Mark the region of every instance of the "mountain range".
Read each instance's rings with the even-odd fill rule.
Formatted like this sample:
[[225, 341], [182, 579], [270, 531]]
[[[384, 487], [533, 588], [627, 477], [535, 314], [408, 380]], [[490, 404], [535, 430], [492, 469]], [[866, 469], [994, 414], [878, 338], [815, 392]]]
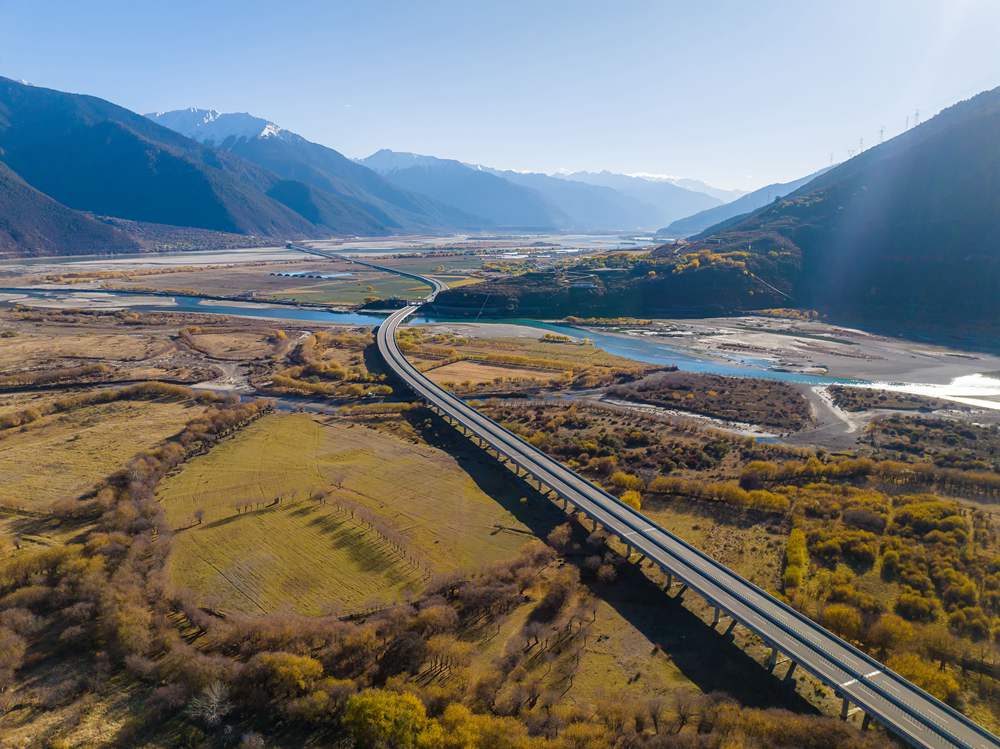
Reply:
[[[561, 314], [660, 317], [730, 314], [771, 307], [813, 308], [840, 318], [891, 331], [916, 330], [954, 337], [958, 330], [968, 340], [996, 348], [1000, 303], [1000, 87], [950, 107], [928, 121], [819, 174], [780, 197], [749, 195], [734, 202], [746, 206], [759, 199], [766, 204], [713, 225], [690, 239], [666, 243], [653, 250], [650, 258], [619, 266], [614, 273], [593, 273], [586, 285], [568, 283], [557, 274], [533, 274], [440, 293], [436, 303], [442, 312], [524, 316]], [[771, 188], [782, 193], [794, 184]], [[729, 205], [727, 211], [740, 211], [741, 205]]]
[[98, 97], [57, 91], [0, 77], [0, 250], [7, 254], [44, 254], [156, 248], [157, 236], [169, 247], [184, 230], [216, 232], [260, 238], [282, 238], [511, 229], [529, 231], [645, 231], [692, 211], [718, 205], [727, 193], [699, 182], [626, 176], [607, 172], [560, 175], [506, 171], [439, 158], [383, 150], [357, 161], [255, 115], [194, 108], [140, 115]]
[[667, 182], [607, 172], [558, 175], [497, 169], [429, 156], [383, 149], [359, 161], [400, 187], [425, 194], [490, 220], [500, 227], [573, 231], [653, 229], [665, 222], [721, 203], [718, 198]]
[[249, 234], [307, 236], [320, 234], [323, 228], [305, 214], [304, 207], [337, 219], [337, 224], [362, 232], [381, 228], [353, 206], [317, 193], [303, 184], [291, 182], [225, 152], [203, 146], [126, 109], [95, 97], [71, 94], [23, 84], [0, 78], [0, 156], [7, 167], [32, 187], [69, 208], [90, 213], [156, 223]]
[[[146, 115], [153, 121], [208, 146], [236, 155], [285, 179], [304, 184], [314, 189], [333, 196], [362, 212], [383, 229], [398, 231], [429, 230], [445, 228], [481, 228], [489, 222], [423, 195], [399, 188], [373, 171], [330, 148], [310, 141], [267, 120], [244, 113], [219, 114], [216, 110], [191, 109]], [[336, 229], [336, 224], [315, 220]]]
[[681, 238], [695, 235], [732, 218], [746, 214], [767, 205], [776, 199], [793, 192], [827, 171], [828, 167], [791, 182], [771, 184], [741, 196], [727, 203], [702, 210], [675, 221], [657, 231], [657, 236], [668, 238]]
[[646, 208], [646, 225], [658, 227], [679, 218], [719, 206], [723, 203], [722, 198], [706, 193], [705, 189], [721, 192], [707, 186], [699, 191], [673, 181], [619, 174], [608, 171], [599, 172], [577, 172], [566, 175], [567, 179], [612, 189], [632, 199]]
[[[1000, 312], [1000, 88], [961, 102], [923, 124], [844, 163], [788, 183], [774, 184], [724, 203], [717, 189], [689, 180], [598, 172], [553, 175], [497, 169], [429, 156], [383, 150], [357, 161], [254, 115], [192, 108], [143, 116], [99, 98], [51, 90], [0, 77], [0, 252], [10, 255], [110, 252], [154, 248], [161, 233], [184, 229], [256, 239], [490, 230], [589, 231], [638, 230], [662, 226], [660, 234], [688, 238], [653, 251], [652, 265], [674, 264], [678, 272], [616, 277], [601, 296], [599, 310], [665, 314], [744, 310], [763, 305], [793, 305], [879, 318], [989, 321]], [[536, 287], [538, 304], [559, 301], [540, 281]], [[495, 298], [515, 300], [518, 289], [508, 289]], [[489, 283], [463, 294], [491, 293]], [[587, 307], [578, 294], [566, 305]]]

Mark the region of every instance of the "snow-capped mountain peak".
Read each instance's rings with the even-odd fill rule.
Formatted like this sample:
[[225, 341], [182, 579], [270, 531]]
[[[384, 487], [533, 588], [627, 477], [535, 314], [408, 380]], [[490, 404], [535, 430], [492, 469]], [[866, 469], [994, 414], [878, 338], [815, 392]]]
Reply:
[[269, 121], [257, 137], [266, 138], [279, 135], [282, 131], [282, 129]]
[[221, 113], [213, 109], [192, 108], [147, 114], [146, 116], [157, 123], [198, 141], [210, 144], [221, 144], [230, 138], [241, 139], [267, 138], [279, 136], [284, 132], [279, 126], [265, 119], [246, 113]]

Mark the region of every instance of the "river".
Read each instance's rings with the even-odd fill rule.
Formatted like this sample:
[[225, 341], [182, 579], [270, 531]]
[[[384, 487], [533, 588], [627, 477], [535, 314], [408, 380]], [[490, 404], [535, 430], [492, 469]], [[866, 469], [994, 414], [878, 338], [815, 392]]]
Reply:
[[[248, 302], [230, 302], [196, 296], [176, 295], [153, 296], [145, 292], [23, 288], [0, 288], [0, 304], [9, 305], [27, 301], [51, 299], [62, 307], [66, 301], [75, 299], [86, 306], [109, 309], [126, 307], [136, 311], [153, 311], [221, 314], [242, 317], [363, 326], [377, 326], [385, 316], [376, 313], [358, 312], [341, 312], [315, 308]], [[759, 360], [745, 359], [728, 361], [697, 357], [657, 340], [604, 333], [530, 319], [480, 319], [480, 323], [500, 323], [521, 325], [579, 338], [584, 337], [592, 341], [595, 346], [609, 353], [643, 363], [677, 367], [681, 370], [732, 376], [753, 377], [816, 385], [858, 381], [783, 371], [771, 368]], [[468, 322], [467, 319], [418, 315], [411, 319], [416, 324], [455, 322]], [[162, 303], [148, 301], [152, 299], [163, 299]]]
[[[589, 340], [597, 347], [609, 353], [643, 363], [676, 367], [681, 370], [730, 376], [759, 378], [815, 386], [846, 384], [886, 389], [948, 399], [983, 408], [1000, 409], [1000, 402], [991, 399], [1000, 396], [1000, 380], [984, 375], [968, 375], [956, 378], [950, 385], [932, 385], [904, 382], [875, 382], [786, 371], [774, 368], [765, 360], [737, 357], [728, 360], [696, 356], [671, 346], [659, 339], [605, 333], [531, 319], [508, 319], [499, 320], [483, 319], [476, 322], [515, 324]], [[22, 301], [37, 306], [39, 301], [51, 299], [53, 307], [67, 307], [76, 299], [82, 307], [147, 311], [219, 314], [240, 317], [361, 326], [376, 326], [384, 319], [384, 315], [368, 312], [342, 312], [290, 305], [218, 300], [198, 296], [176, 295], [153, 296], [145, 292], [25, 288], [0, 288], [0, 306], [11, 306]], [[414, 316], [414, 324], [469, 322], [469, 319], [426, 316]]]

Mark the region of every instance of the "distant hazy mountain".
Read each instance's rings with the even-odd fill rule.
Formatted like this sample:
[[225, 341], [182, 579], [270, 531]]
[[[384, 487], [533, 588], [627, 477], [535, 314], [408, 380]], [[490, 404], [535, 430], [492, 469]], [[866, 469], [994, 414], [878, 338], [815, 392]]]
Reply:
[[829, 169], [825, 168], [801, 178], [787, 183], [775, 183], [746, 194], [734, 201], [698, 212], [675, 221], [668, 226], [658, 230], [657, 235], [673, 238], [681, 238], [697, 234], [715, 225], [739, 215], [748, 213], [768, 204], [778, 198], [793, 192]]
[[86, 215], [62, 205], [28, 185], [2, 162], [0, 162], [0, 252], [21, 255], [36, 255], [94, 253], [138, 249], [138, 244], [127, 235]]
[[[587, 231], [604, 230], [650, 230], [660, 225], [664, 216], [674, 216], [709, 205], [717, 205], [719, 200], [668, 183], [609, 174], [604, 181], [619, 183], [625, 190], [601, 183], [600, 179], [575, 178], [539, 173], [517, 172], [416, 154], [381, 150], [360, 161], [401, 187], [431, 196], [440, 201], [458, 206], [467, 212], [488, 217], [499, 226]], [[644, 188], [648, 189], [646, 195], [639, 196]]]
[[267, 120], [245, 113], [220, 113], [216, 110], [193, 109], [147, 114], [152, 120], [198, 141], [238, 155], [286, 179], [294, 180], [339, 197], [372, 216], [378, 223], [394, 230], [451, 227], [466, 228], [488, 226], [490, 222], [394, 185], [371, 169], [345, 157], [334, 149], [310, 141]]
[[643, 219], [642, 225], [658, 227], [675, 219], [699, 211], [720, 205], [720, 199], [699, 191], [689, 189], [671, 181], [632, 176], [604, 171], [599, 172], [577, 172], [566, 175], [567, 179], [613, 189], [647, 207], [649, 215]]
[[28, 184], [68, 207], [100, 214], [156, 223], [271, 236], [316, 236], [334, 233], [375, 233], [387, 231], [385, 224], [361, 206], [295, 180], [284, 179], [233, 154], [209, 148], [130, 111], [98, 98], [29, 86], [0, 77], [0, 151], [6, 164]]
[[816, 308], [840, 319], [851, 319], [886, 331], [929, 333], [996, 349], [1000, 322], [1000, 87], [953, 106], [923, 124], [811, 179], [797, 190], [747, 215], [736, 217], [685, 243], [665, 243], [620, 273], [595, 274], [586, 287], [565, 283], [556, 273], [542, 272], [449, 290], [436, 297], [439, 311], [449, 314], [531, 316], [581, 315], [658, 317], [723, 315], [774, 307]]
[[642, 177], [648, 179], [664, 179], [676, 185], [696, 192], [700, 192], [716, 198], [724, 203], [731, 202], [747, 194], [747, 191], [743, 190], [718, 188], [708, 184], [700, 180], [683, 178], [660, 178], [647, 175], [632, 175]]
[[466, 213], [483, 217], [499, 227], [523, 229], [557, 229], [567, 225], [568, 219], [557, 207], [536, 191], [514, 183], [494, 173], [453, 160], [392, 151], [383, 149], [362, 160], [362, 164], [375, 170], [397, 187], [428, 196], [439, 202], [454, 206]]
[[999, 87], [952, 106], [926, 122], [823, 173], [796, 191], [683, 247], [684, 251], [705, 249], [716, 255], [730, 250], [749, 251], [748, 266], [759, 277], [785, 291], [796, 304], [908, 324], [917, 321], [937, 323], [960, 320], [970, 333], [978, 323], [995, 325], [1000, 315], [1000, 92]]
[[543, 197], [549, 204], [555, 206], [565, 218], [559, 228], [567, 230], [589, 231], [650, 229], [656, 226], [655, 208], [609, 187], [589, 184], [547, 174], [496, 170], [490, 169], [491, 173], [517, 185], [533, 190]]

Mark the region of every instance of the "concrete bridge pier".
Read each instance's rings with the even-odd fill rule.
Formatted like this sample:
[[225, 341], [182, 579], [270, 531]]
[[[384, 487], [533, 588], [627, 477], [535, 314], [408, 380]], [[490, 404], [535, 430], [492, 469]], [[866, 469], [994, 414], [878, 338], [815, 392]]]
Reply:
[[721, 609], [717, 606], [715, 606], [713, 615], [712, 626], [713, 630], [718, 624], [720, 619], [721, 613]]
[[845, 694], [842, 698], [842, 702], [840, 716], [841, 720], [845, 721], [854, 714], [860, 711], [861, 707], [856, 707], [852, 708], [848, 698]]
[[789, 668], [784, 677], [784, 681], [790, 681], [797, 666], [797, 661], [791, 660]]
[[778, 660], [779, 652], [777, 648], [772, 646], [770, 654], [767, 663], [767, 670], [772, 673], [777, 664]]

